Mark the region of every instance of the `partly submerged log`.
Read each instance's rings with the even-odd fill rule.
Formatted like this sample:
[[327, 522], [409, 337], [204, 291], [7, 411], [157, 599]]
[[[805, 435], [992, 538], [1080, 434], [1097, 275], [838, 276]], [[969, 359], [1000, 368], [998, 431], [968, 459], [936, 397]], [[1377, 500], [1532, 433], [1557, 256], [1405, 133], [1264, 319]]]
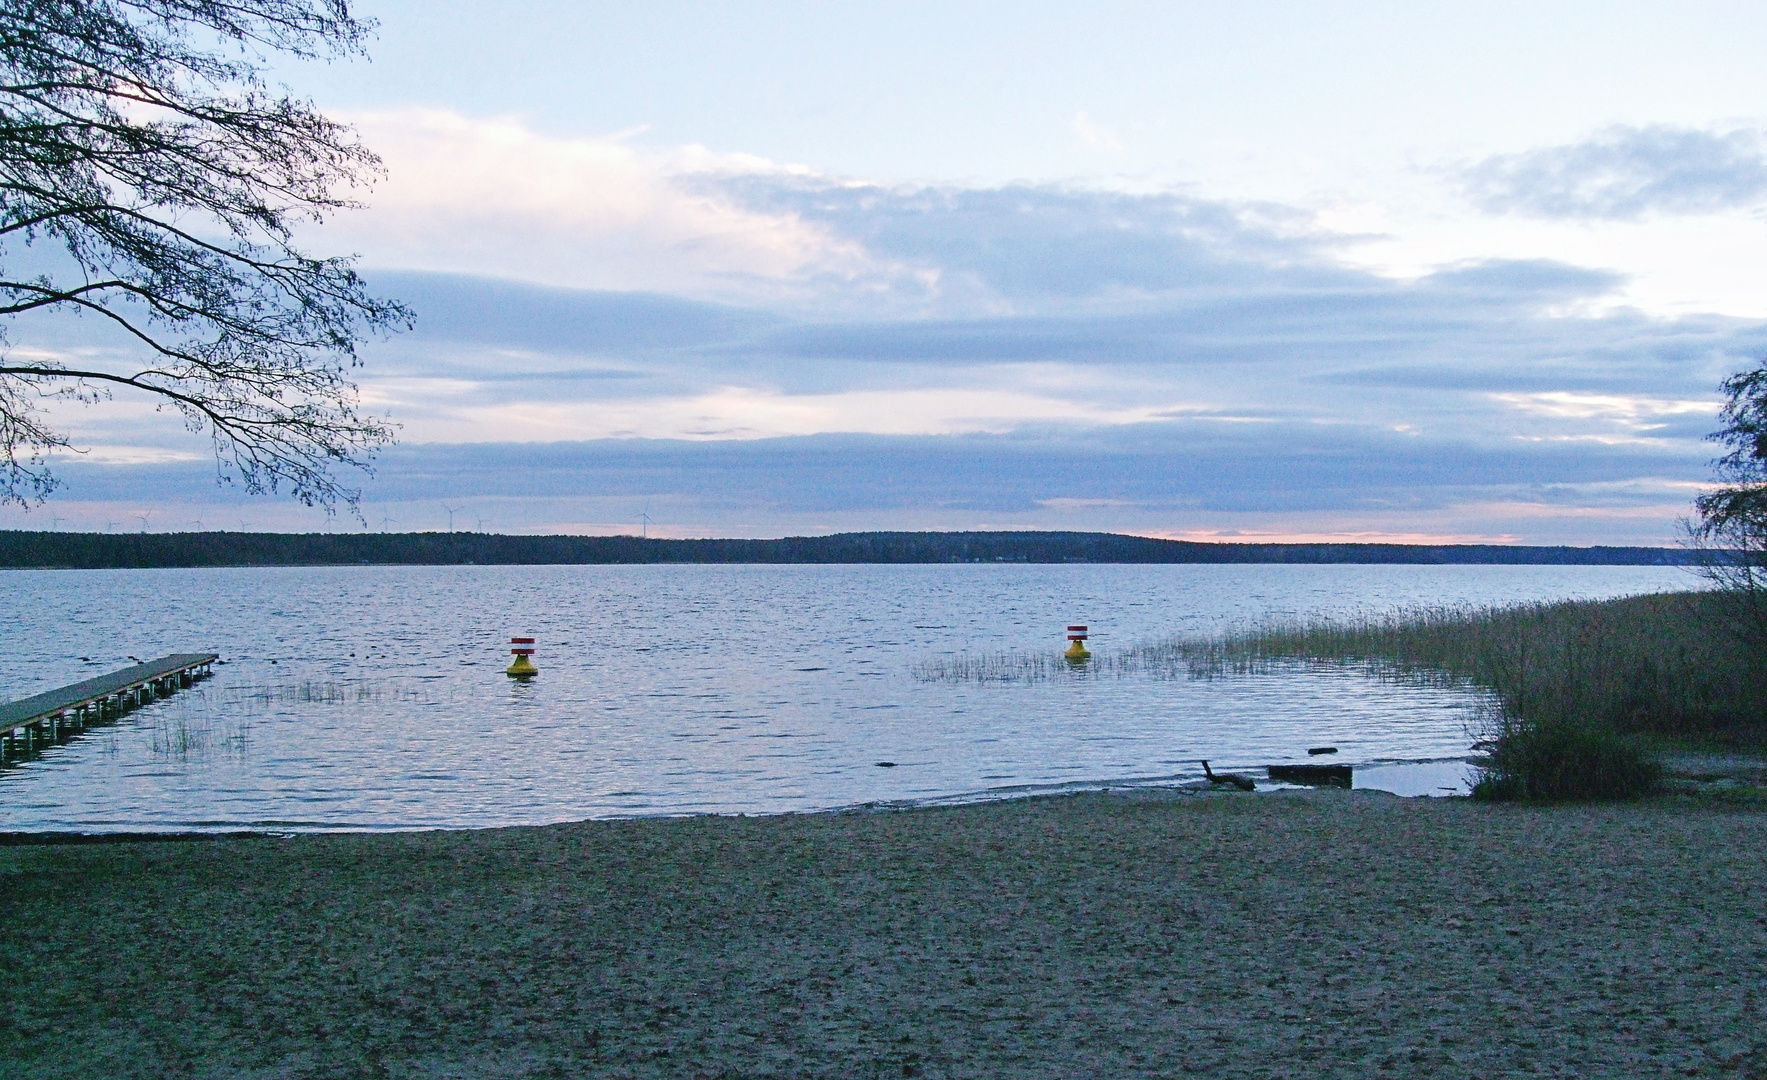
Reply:
[[1293, 765], [1270, 765], [1266, 773], [1272, 781], [1313, 786], [1337, 786], [1350, 789], [1353, 779], [1353, 767], [1349, 765], [1330, 765], [1297, 764]]
[[1211, 783], [1216, 785], [1230, 784], [1244, 791], [1250, 791], [1255, 790], [1255, 782], [1249, 777], [1237, 774], [1217, 774], [1213, 772], [1207, 760], [1201, 760], [1206, 779]]

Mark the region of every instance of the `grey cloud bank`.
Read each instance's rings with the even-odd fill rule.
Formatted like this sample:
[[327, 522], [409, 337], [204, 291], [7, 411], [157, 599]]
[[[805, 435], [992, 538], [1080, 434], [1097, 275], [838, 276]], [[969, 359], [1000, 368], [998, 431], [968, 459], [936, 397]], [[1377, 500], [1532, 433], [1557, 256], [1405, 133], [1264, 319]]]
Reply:
[[[1418, 521], [1418, 532], [1592, 542], [1586, 535], [1550, 527], [1517, 528], [1514, 506], [1603, 508], [1614, 519], [1598, 538], [1605, 542], [1663, 542], [1671, 538], [1656, 518], [1683, 495], [1672, 482], [1703, 465], [1703, 450], [1615, 447], [1574, 440], [1493, 448], [1462, 441], [1426, 441], [1397, 433], [1312, 425], [1231, 425], [1178, 421], [1125, 427], [930, 438], [839, 435], [740, 441], [604, 440], [582, 443], [417, 445], [388, 453], [369, 494], [368, 526], [387, 508], [406, 527], [441, 527], [444, 505], [491, 518], [495, 528], [520, 531], [637, 520], [641, 508], [677, 534], [759, 535], [905, 522], [914, 527], [1081, 525], [1135, 531], [1172, 531], [1175, 523], [1206, 530], [1255, 531], [1280, 517], [1289, 533], [1309, 514], [1340, 523], [1372, 515], [1394, 532], [1400, 519]], [[209, 520], [228, 522], [241, 501], [212, 485], [212, 471], [198, 464], [105, 468], [74, 463], [64, 470], [74, 503], [125, 504], [145, 487], [177, 502], [217, 508]]]
[[[1495, 449], [1466, 442], [1429, 442], [1396, 433], [1306, 425], [1257, 426], [1174, 421], [1124, 427], [940, 437], [832, 435], [733, 441], [608, 439], [587, 442], [439, 444], [397, 447], [384, 456], [372, 496], [389, 502], [459, 497], [691, 496], [740, 503], [778, 503], [813, 510], [900, 509], [921, 505], [1020, 512], [1050, 500], [1124, 500], [1165, 506], [1247, 511], [1434, 505], [1468, 490], [1546, 493], [1556, 485], [1613, 483], [1658, 470], [1677, 471], [1702, 461], [1703, 457], [1569, 441]], [[69, 463], [75, 497], [124, 498], [144, 480], [181, 487], [190, 498], [211, 489], [212, 471], [200, 464], [111, 468]]]
[[[1348, 267], [1337, 256], [1346, 242], [1285, 208], [1046, 187], [894, 189], [752, 175], [689, 181], [743, 206], [814, 223], [866, 252], [869, 270], [791, 282], [739, 304], [657, 293], [587, 292], [469, 276], [378, 270], [371, 281], [417, 310], [418, 330], [369, 350], [364, 389], [407, 425], [407, 440], [363, 486], [371, 525], [387, 516], [405, 528], [441, 525], [440, 505], [466, 501], [502, 529], [600, 528], [664, 515], [677, 535], [765, 535], [846, 528], [1036, 527], [1504, 537], [1550, 543], [1665, 543], [1707, 467], [1720, 378], [1767, 351], [1767, 325], [1706, 314], [1664, 319], [1594, 306], [1622, 283], [1614, 273], [1546, 260], [1484, 260], [1402, 282]], [[106, 466], [69, 461], [65, 511], [95, 525], [150, 492], [170, 505], [234, 505], [201, 464]], [[816, 414], [742, 440], [663, 438], [736, 426], [705, 402], [735, 387], [783, 415]], [[1578, 156], [1483, 165], [1510, 199], [1535, 175], [1570, 178]], [[88, 441], [171, 446], [175, 436], [149, 416], [116, 423]], [[915, 422], [944, 393], [961, 393], [976, 415]], [[42, 339], [49, 346], [111, 349], [85, 324]], [[603, 414], [634, 409], [633, 438], [607, 439]], [[1609, 209], [1660, 198], [1633, 184], [1632, 203], [1601, 187]], [[1026, 397], [1051, 402], [1059, 420], [1023, 412]], [[292, 512], [256, 502], [247, 512], [262, 520]], [[1642, 162], [1654, 142], [1613, 143]], [[539, 424], [540, 409], [571, 418], [562, 429]]]
[[1767, 145], [1759, 131], [1737, 130], [1722, 133], [1670, 126], [1626, 127], [1612, 127], [1583, 142], [1488, 158], [1464, 171], [1464, 182], [1469, 198], [1486, 210], [1549, 217], [1631, 220], [1649, 214], [1698, 214], [1754, 205], [1767, 197]]

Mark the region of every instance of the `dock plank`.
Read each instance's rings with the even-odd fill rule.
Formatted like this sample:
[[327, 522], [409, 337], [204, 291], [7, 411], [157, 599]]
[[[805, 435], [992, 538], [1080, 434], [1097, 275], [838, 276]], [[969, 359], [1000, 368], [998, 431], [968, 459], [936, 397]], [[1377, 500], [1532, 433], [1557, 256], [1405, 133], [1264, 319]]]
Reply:
[[173, 654], [70, 685], [0, 705], [0, 732], [9, 731], [55, 713], [100, 699], [153, 680], [173, 675], [188, 669], [217, 661], [218, 654], [195, 653], [191, 654]]

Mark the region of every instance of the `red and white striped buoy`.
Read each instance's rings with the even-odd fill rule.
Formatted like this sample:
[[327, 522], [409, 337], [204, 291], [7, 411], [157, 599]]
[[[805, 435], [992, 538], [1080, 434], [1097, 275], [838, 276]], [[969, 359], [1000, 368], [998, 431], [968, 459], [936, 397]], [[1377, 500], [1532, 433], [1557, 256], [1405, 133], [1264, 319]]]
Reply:
[[537, 673], [537, 668], [530, 659], [534, 652], [535, 637], [511, 637], [511, 652], [515, 657], [514, 662], [505, 670], [510, 677], [521, 679], [534, 677]]
[[1070, 644], [1064, 655], [1067, 660], [1075, 662], [1082, 662], [1089, 659], [1091, 655], [1084, 643], [1088, 637], [1088, 627], [1084, 625], [1071, 625], [1067, 627]]

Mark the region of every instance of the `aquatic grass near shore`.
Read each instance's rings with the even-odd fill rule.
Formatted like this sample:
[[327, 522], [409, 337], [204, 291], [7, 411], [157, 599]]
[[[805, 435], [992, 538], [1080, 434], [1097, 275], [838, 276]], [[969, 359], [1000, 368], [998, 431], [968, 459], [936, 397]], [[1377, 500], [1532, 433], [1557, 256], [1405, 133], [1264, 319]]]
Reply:
[[1749, 649], [1726, 629], [1724, 599], [1706, 591], [1647, 595], [1604, 601], [1570, 601], [1499, 607], [1424, 608], [1357, 617], [1273, 623], [1212, 639], [1177, 639], [1131, 651], [1126, 660], [1131, 664], [1202, 678], [1273, 671], [1290, 664], [1352, 666], [1382, 678], [1480, 686], [1493, 692], [1504, 716], [1546, 723], [1600, 724], [1621, 732], [1690, 741], [1759, 743], [1767, 737], [1767, 675]]
[[180, 759], [205, 756], [218, 745], [235, 750], [243, 750], [246, 740], [246, 729], [249, 725], [220, 732], [210, 718], [181, 715], [156, 718], [148, 730], [149, 750], [155, 757]]
[[1058, 677], [1142, 674], [1167, 678], [1209, 679], [1314, 668], [1352, 669], [1383, 680], [1483, 690], [1492, 696], [1484, 736], [1497, 741], [1519, 723], [1608, 732], [1694, 746], [1767, 747], [1767, 664], [1730, 627], [1728, 598], [1710, 591], [1652, 594], [1601, 601], [1561, 601], [1504, 606], [1442, 606], [1347, 617], [1275, 621], [1211, 637], [1179, 637], [1070, 665], [1056, 652], [977, 652], [924, 659], [913, 666], [916, 678], [933, 682], [1030, 683]]
[[199, 759], [218, 753], [241, 755], [248, 747], [254, 720], [270, 713], [277, 706], [322, 704], [329, 705], [422, 701], [423, 696], [415, 689], [380, 679], [343, 681], [309, 679], [288, 683], [219, 688], [203, 684], [174, 698], [152, 714], [146, 726], [149, 752], [157, 758]]
[[1651, 790], [1662, 776], [1650, 745], [1761, 747], [1767, 744], [1767, 663], [1735, 628], [1729, 598], [1712, 592], [1686, 592], [1607, 600], [1527, 604], [1507, 607], [1424, 608], [1379, 615], [1274, 623], [1212, 639], [1176, 639], [1130, 652], [1125, 663], [1194, 678], [1273, 672], [1292, 666], [1349, 666], [1381, 678], [1483, 688], [1494, 700], [1480, 733], [1490, 754], [1473, 795], [1486, 799], [1573, 799], [1635, 796]]
[[205, 692], [208, 688], [199, 686], [195, 691], [182, 694], [166, 703], [170, 707], [156, 709], [145, 719], [149, 751], [155, 758], [168, 759], [206, 758], [216, 753], [238, 755], [244, 753], [249, 746], [253, 721], [249, 710], [241, 710], [222, 695]]
[[922, 682], [945, 683], [979, 683], [1028, 684], [1059, 677], [1065, 678], [1084, 677], [1122, 671], [1116, 657], [1094, 655], [1091, 660], [1078, 664], [1070, 662], [1059, 652], [1036, 652], [998, 651], [981, 653], [966, 652], [923, 659], [914, 663], [911, 670], [914, 677]]
[[277, 703], [317, 704], [372, 703], [386, 701], [416, 701], [423, 697], [414, 688], [396, 685], [385, 679], [368, 679], [340, 681], [311, 679], [298, 682], [237, 688], [232, 694], [240, 701], [260, 705]]

